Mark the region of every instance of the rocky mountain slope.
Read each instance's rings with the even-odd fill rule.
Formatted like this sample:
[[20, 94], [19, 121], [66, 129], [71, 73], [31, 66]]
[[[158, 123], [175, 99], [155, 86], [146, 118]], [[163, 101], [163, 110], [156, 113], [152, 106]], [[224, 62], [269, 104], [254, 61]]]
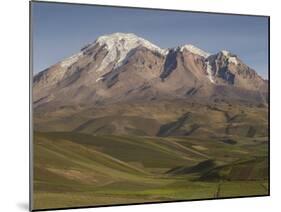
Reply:
[[241, 61], [238, 56], [226, 51], [221, 51], [216, 54], [209, 54], [192, 45], [186, 45], [169, 49], [163, 49], [133, 34], [115, 33], [100, 37], [94, 42], [83, 47], [80, 52], [50, 67], [34, 76], [33, 83], [33, 100], [35, 109], [52, 110], [69, 105], [86, 105], [105, 104], [114, 102], [167, 100], [172, 99], [181, 99], [194, 101], [221, 102], [240, 102], [267, 105], [267, 81], [261, 78], [256, 72]]

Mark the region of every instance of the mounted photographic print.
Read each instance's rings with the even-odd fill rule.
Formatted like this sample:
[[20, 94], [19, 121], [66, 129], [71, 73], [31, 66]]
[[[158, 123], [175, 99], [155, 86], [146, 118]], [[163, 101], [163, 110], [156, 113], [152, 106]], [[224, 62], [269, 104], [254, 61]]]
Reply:
[[269, 196], [269, 16], [258, 16], [124, 7], [33, 1], [30, 4], [30, 101], [31, 107], [30, 131], [30, 203], [31, 210], [59, 209], [184, 201], [256, 196]]

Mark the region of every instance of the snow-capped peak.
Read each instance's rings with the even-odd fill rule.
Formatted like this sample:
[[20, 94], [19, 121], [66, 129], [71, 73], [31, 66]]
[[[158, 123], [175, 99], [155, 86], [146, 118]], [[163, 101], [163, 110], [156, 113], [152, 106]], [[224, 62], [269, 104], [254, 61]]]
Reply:
[[194, 46], [190, 44], [186, 45], [184, 45], [179, 49], [182, 51], [185, 49], [194, 54], [196, 54], [205, 58], [206, 58], [211, 55], [209, 54], [211, 53], [208, 53], [199, 48]]
[[186, 50], [194, 54], [201, 56], [206, 59], [205, 60], [207, 76], [210, 82], [214, 84], [216, 83], [213, 77], [212, 70], [212, 68], [208, 60], [207, 59], [211, 54], [206, 52], [201, 49], [190, 44], [186, 45], [182, 45], [184, 46], [180, 47], [180, 51]]
[[118, 32], [118, 33], [109, 34], [109, 35], [100, 36], [96, 41], [98, 43], [102, 45], [106, 45], [108, 49], [112, 48], [117, 46], [117, 49], [119, 46], [119, 49], [125, 51], [130, 50], [137, 47], [141, 45], [151, 50], [161, 53], [165, 54], [166, 52], [166, 50], [161, 48], [146, 40], [140, 37], [139, 37], [132, 33], [122, 33]]
[[223, 50], [220, 52], [225, 56], [229, 56], [229, 51]]
[[228, 62], [231, 63], [235, 64], [236, 65], [239, 63], [236, 56], [233, 56], [229, 51], [223, 50], [220, 52], [226, 57], [227, 57]]
[[97, 39], [95, 43], [97, 43], [101, 46], [105, 46], [108, 52], [101, 65], [98, 70], [99, 71], [103, 70], [108, 64], [117, 60], [115, 67], [118, 67], [126, 58], [129, 52], [133, 49], [137, 48], [138, 46], [142, 46], [146, 47], [146, 48], [159, 53], [163, 55], [166, 55], [168, 51], [166, 49], [162, 49], [159, 47], [144, 39], [139, 37], [132, 33], [115, 33], [107, 35], [101, 36]]

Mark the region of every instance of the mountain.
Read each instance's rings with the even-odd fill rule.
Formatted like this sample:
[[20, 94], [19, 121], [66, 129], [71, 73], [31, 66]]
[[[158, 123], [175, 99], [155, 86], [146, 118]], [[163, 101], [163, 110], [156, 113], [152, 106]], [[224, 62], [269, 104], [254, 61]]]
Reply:
[[252, 69], [245, 64], [238, 56], [224, 50], [214, 54], [210, 54], [192, 45], [186, 45], [169, 49], [163, 49], [142, 38], [130, 33], [115, 33], [98, 37], [96, 41], [83, 47], [80, 52], [55, 64], [34, 76], [33, 81], [33, 96], [34, 108], [40, 110], [55, 110], [60, 107], [69, 106], [104, 104], [116, 102], [137, 101], [148, 101], [174, 99], [183, 99], [188, 101], [209, 102], [235, 102], [267, 105], [267, 81], [263, 79]]
[[121, 204], [228, 197], [268, 195], [268, 147], [269, 143], [268, 132], [267, 81], [261, 78], [256, 72], [241, 61], [238, 56], [226, 51], [221, 51], [216, 54], [210, 54], [192, 45], [185, 45], [169, 49], [163, 49], [133, 34], [116, 33], [100, 37], [94, 42], [83, 47], [80, 52], [55, 64], [33, 77], [33, 147], [34, 209], [73, 207], [92, 205]]

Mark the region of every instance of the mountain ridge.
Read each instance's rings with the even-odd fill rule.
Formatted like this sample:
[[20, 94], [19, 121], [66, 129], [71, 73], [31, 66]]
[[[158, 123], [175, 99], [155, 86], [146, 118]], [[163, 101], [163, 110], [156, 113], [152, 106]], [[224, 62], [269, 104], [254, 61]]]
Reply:
[[65, 103], [72, 104], [79, 102], [94, 102], [101, 101], [106, 102], [107, 100], [126, 101], [130, 99], [141, 99], [146, 100], [168, 98], [193, 98], [197, 100], [202, 99], [209, 101], [214, 101], [219, 98], [222, 101], [247, 101], [253, 103], [259, 103], [267, 104], [267, 82], [252, 69], [244, 63], [238, 56], [227, 51], [223, 50], [215, 54], [208, 53], [190, 44], [183, 45], [175, 48], [163, 49], [148, 41], [131, 33], [112, 33], [114, 34], [100, 36], [94, 42], [83, 47], [81, 51], [57, 63], [45, 70], [35, 75], [33, 79], [33, 86], [35, 106], [47, 104], [50, 102], [55, 102], [61, 105]]

